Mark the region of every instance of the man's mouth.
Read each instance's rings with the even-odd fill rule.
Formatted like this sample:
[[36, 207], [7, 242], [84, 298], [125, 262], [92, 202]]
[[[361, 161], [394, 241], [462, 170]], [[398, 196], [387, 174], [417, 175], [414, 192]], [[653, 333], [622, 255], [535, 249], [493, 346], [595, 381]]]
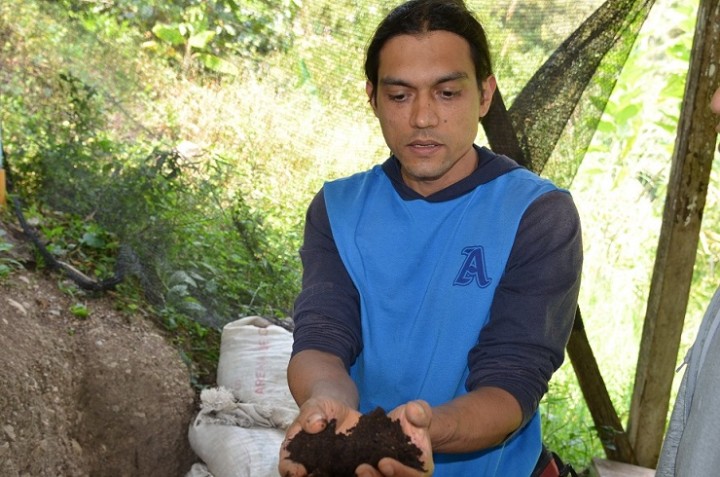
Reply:
[[440, 144], [436, 142], [426, 141], [416, 141], [409, 144], [410, 147], [421, 149], [430, 149], [441, 146], [440, 145]]

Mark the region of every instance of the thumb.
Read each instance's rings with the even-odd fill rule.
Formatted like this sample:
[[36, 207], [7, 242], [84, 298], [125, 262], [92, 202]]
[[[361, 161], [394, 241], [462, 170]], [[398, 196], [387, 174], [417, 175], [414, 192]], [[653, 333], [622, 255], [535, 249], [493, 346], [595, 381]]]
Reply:
[[415, 427], [424, 428], [429, 428], [432, 417], [432, 411], [430, 405], [426, 402], [422, 400], [415, 400], [407, 403], [405, 410], [406, 419]]

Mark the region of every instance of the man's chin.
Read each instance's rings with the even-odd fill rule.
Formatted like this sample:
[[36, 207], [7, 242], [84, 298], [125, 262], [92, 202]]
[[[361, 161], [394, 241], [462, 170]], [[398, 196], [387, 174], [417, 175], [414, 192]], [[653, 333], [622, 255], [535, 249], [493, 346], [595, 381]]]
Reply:
[[431, 184], [441, 180], [445, 175], [447, 171], [443, 171], [431, 170], [419, 168], [414, 168], [412, 169], [404, 169], [403, 173], [403, 177], [413, 181], [426, 183]]

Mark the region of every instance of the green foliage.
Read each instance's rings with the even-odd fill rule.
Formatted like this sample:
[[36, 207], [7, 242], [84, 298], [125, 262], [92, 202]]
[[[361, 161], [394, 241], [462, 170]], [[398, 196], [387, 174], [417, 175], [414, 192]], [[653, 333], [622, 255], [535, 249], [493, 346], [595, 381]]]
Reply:
[[[48, 251], [59, 260], [72, 263], [77, 268], [84, 271], [87, 275], [100, 280], [111, 277], [114, 272], [115, 260], [120, 244], [117, 236], [107, 230], [97, 223], [75, 214], [32, 208], [27, 211], [28, 221], [35, 226], [46, 241]], [[42, 258], [38, 256], [38, 260], [42, 262]]]
[[[15, 11], [7, 5], [0, 7], [0, 35], [8, 40], [3, 44], [7, 54], [0, 68], [0, 111], [15, 190], [26, 203], [26, 214], [53, 255], [99, 281], [119, 269], [125, 273], [127, 286], [119, 286], [117, 298], [126, 312], [137, 313], [144, 309], [143, 301], [149, 301], [190, 357], [204, 363], [199, 373], [211, 376], [213, 359], [217, 357], [218, 340], [208, 340], [223, 324], [244, 314], [288, 315], [299, 283], [298, 247], [300, 234], [276, 228], [283, 222], [265, 220], [259, 204], [233, 188], [224, 191], [238, 174], [235, 164], [207, 151], [198, 156], [184, 156], [161, 140], [147, 141], [150, 129], [124, 119], [133, 107], [132, 101], [118, 109], [115, 82], [98, 86], [86, 72], [94, 70], [109, 78], [134, 68], [129, 53], [120, 50], [113, 62], [92, 63], [95, 59], [102, 61], [103, 55], [87, 57], [81, 49], [67, 48], [61, 61], [47, 61], [41, 66], [26, 61], [40, 52], [41, 45], [25, 41], [25, 29], [31, 32], [35, 25], [21, 23], [32, 16], [40, 29], [29, 37], [59, 30], [48, 26], [53, 21], [33, 9], [34, 3], [21, 2]], [[142, 108], [147, 126], [156, 118], [159, 128], [176, 128], [170, 116], [151, 116]], [[99, 30], [103, 15], [85, 15], [83, 22]], [[87, 39], [80, 29], [72, 41], [81, 44]], [[68, 31], [59, 31], [58, 44], [66, 42]], [[11, 268], [15, 263], [3, 257], [2, 266]], [[77, 289], [63, 285], [69, 294], [77, 294]], [[7, 16], [14, 12], [25, 12], [17, 19]], [[82, 315], [82, 307], [75, 307], [74, 313]], [[133, 292], [141, 289], [142, 301]]]
[[506, 104], [509, 107], [519, 92], [556, 48], [569, 36], [575, 28], [591, 14], [600, 2], [574, 2], [572, 8], [566, 8], [559, 3], [542, 0], [532, 0], [512, 3], [483, 0], [468, 0], [467, 4], [475, 11], [488, 36], [496, 76]]
[[181, 350], [181, 357], [190, 370], [191, 382], [195, 388], [200, 389], [216, 385], [216, 370], [219, 359], [220, 342], [221, 334], [217, 328], [207, 327], [189, 318], [183, 312], [178, 312], [171, 307], [166, 307], [159, 311], [158, 315], [161, 323], [172, 335], [174, 344]]
[[6, 241], [5, 236], [6, 234], [4, 230], [0, 229], [0, 280], [4, 279], [16, 270], [22, 268], [22, 264], [8, 255], [8, 252], [12, 251], [13, 246], [10, 242]]
[[238, 75], [239, 69], [232, 58], [239, 57], [249, 59], [275, 51], [286, 51], [292, 44], [293, 38], [292, 23], [301, 5], [299, 0], [240, 0], [195, 0], [153, 1], [126, 0], [111, 2], [76, 0], [62, 0], [61, 3], [73, 17], [81, 19], [88, 28], [96, 32], [98, 28], [117, 29], [110, 20], [115, 19], [138, 30], [143, 35], [151, 32], [154, 37], [144, 43], [144, 47], [181, 65], [185, 72], [198, 65], [219, 73]]
[[[69, 189], [84, 188], [82, 176], [93, 172], [86, 167], [95, 167], [95, 152], [107, 157], [103, 150], [107, 145], [102, 132], [103, 120], [94, 102], [98, 99], [93, 90], [68, 73], [60, 72], [55, 80], [49, 78], [44, 85], [38, 84], [38, 90], [44, 86], [52, 93], [50, 99], [43, 104], [35, 103], [33, 109], [29, 108], [31, 97], [17, 98], [12, 110], [29, 110], [34, 112], [23, 119], [24, 133], [33, 140], [23, 144], [23, 155], [13, 163], [17, 174], [18, 187], [26, 188], [30, 193], [57, 192], [60, 197]], [[73, 170], [74, 178], [63, 174], [67, 169]], [[6, 142], [9, 148], [12, 144], [14, 137], [10, 136]], [[41, 108], [47, 108], [43, 113], [37, 110]]]
[[[287, 317], [301, 282], [299, 256], [305, 208], [324, 180], [360, 170], [383, 159], [387, 151], [364, 94], [363, 49], [375, 26], [394, 1], [369, 5], [348, 0], [339, 2], [255, 1], [144, 0], [86, 1], [6, 0], [0, 4], [0, 109], [10, 170], [18, 196], [26, 201], [26, 212], [54, 256], [101, 280], [120, 268], [127, 279], [112, 293], [121, 311], [154, 316], [183, 352], [197, 386], [213, 385], [222, 324], [249, 313]], [[587, 249], [581, 304], [590, 338], [612, 398], [622, 415], [626, 417], [639, 338], [688, 54], [694, 8], [674, 2], [641, 38], [609, 103], [591, 149], [572, 187], [581, 212]], [[548, 23], [575, 26], [589, 11], [591, 1], [570, 10], [539, 1], [515, 2], [516, 10], [501, 15], [502, 4], [471, 0], [492, 40], [498, 73], [507, 104], [569, 30], [543, 28]], [[554, 378], [541, 408], [548, 444], [579, 469], [602, 451], [571, 367], [566, 362]], [[720, 234], [710, 224], [703, 231], [691, 309], [704, 309], [720, 255]], [[0, 237], [0, 277], [18, 265], [5, 255], [11, 246]], [[716, 194], [708, 199], [705, 222], [719, 222]], [[196, 153], [181, 153], [183, 143], [195, 145]], [[77, 289], [60, 283], [82, 305]]]
[[543, 438], [546, 445], [561, 456], [564, 462], [571, 464], [577, 470], [581, 469], [588, 464], [589, 458], [604, 455], [603, 449], [595, 431], [589, 411], [576, 384], [565, 380], [562, 374], [551, 381], [549, 392], [542, 401], [540, 409], [543, 422]]
[[86, 319], [90, 316], [90, 311], [86, 305], [82, 303], [76, 303], [70, 307], [70, 311], [76, 318], [81, 319]]

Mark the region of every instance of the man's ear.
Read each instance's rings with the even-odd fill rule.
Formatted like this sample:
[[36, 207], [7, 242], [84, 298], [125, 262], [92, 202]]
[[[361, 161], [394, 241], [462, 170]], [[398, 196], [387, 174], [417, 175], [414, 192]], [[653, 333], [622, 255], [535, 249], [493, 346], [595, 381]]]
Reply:
[[377, 105], [375, 93], [374, 88], [372, 83], [368, 80], [367, 82], [366, 80], [366, 93], [368, 97], [369, 102], [376, 116], [377, 116]]
[[487, 113], [490, 107], [494, 93], [498, 84], [494, 75], [489, 75], [482, 83], [480, 98], [480, 118], [483, 118]]

